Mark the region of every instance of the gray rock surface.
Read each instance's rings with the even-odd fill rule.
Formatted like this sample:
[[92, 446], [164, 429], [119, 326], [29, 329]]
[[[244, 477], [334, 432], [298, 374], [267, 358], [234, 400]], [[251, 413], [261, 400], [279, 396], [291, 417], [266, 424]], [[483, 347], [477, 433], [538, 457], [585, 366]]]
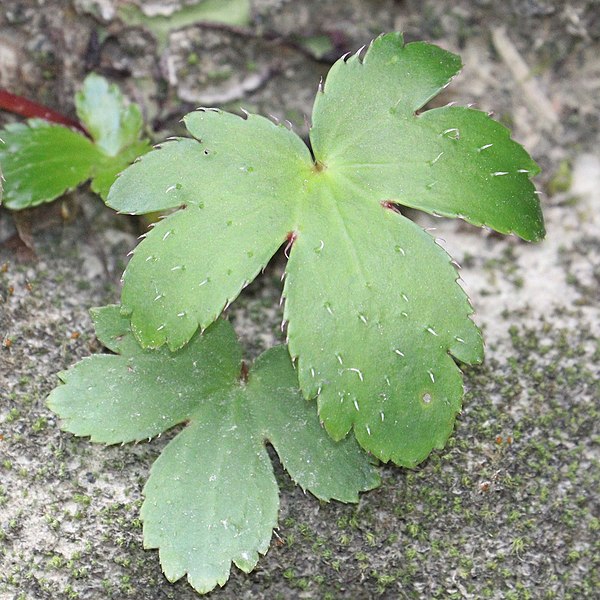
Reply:
[[[179, 131], [179, 116], [207, 99], [291, 119], [302, 134], [316, 86], [331, 57], [311, 58], [299, 42], [314, 36], [329, 36], [333, 55], [361, 46], [382, 30], [400, 29], [408, 39], [427, 39], [462, 54], [465, 70], [437, 102], [475, 103], [507, 123], [545, 170], [538, 180], [547, 221], [548, 238], [536, 247], [452, 221], [410, 214], [426, 227], [437, 227], [436, 235], [462, 266], [462, 276], [487, 342], [486, 364], [465, 370], [465, 406], [449, 445], [412, 471], [384, 465], [382, 488], [364, 495], [357, 506], [321, 503], [297, 489], [279, 467], [277, 474], [282, 487], [280, 525], [270, 550], [250, 576], [233, 569], [229, 584], [211, 594], [216, 598], [595, 598], [600, 585], [599, 423], [600, 319], [600, 139], [600, 6], [597, 1], [441, 2], [255, 0], [249, 27], [186, 26], [170, 34], [162, 48], [142, 29], [123, 26], [118, 17], [116, 0], [3, 0], [0, 18], [0, 85], [72, 113], [72, 93], [90, 68], [110, 76], [140, 103], [161, 138]], [[197, 596], [184, 580], [172, 585], [163, 578], [156, 551], [143, 551], [139, 515], [142, 488], [150, 466], [170, 436], [146, 444], [106, 448], [61, 432], [44, 399], [57, 382], [56, 373], [98, 348], [87, 308], [118, 300], [119, 277], [141, 225], [104, 208], [94, 195], [81, 191], [50, 207], [29, 212], [23, 219], [33, 231], [37, 259], [14, 249], [12, 215], [0, 208], [0, 402], [0, 600], [192, 599]], [[278, 305], [284, 261], [281, 255], [228, 311], [251, 357], [272, 344], [282, 316]], [[530, 71], [521, 79], [514, 51]], [[256, 73], [265, 76], [257, 85], [243, 85]]]

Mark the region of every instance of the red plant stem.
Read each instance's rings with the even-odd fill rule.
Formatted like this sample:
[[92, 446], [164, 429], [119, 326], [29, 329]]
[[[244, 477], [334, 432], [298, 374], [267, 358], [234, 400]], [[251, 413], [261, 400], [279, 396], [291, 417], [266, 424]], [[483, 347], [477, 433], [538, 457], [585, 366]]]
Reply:
[[75, 128], [86, 135], [90, 135], [79, 122], [64, 115], [45, 106], [17, 95], [12, 94], [0, 88], [0, 109], [8, 111], [26, 118], [40, 118], [55, 123]]

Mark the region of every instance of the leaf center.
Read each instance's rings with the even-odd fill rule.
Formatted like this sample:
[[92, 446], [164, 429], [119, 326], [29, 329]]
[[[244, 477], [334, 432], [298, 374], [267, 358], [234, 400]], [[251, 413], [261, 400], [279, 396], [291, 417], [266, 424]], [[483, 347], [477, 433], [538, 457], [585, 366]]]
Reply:
[[323, 172], [326, 168], [326, 165], [325, 165], [321, 162], [317, 160], [317, 161], [314, 162], [313, 169], [314, 172], [317, 173]]

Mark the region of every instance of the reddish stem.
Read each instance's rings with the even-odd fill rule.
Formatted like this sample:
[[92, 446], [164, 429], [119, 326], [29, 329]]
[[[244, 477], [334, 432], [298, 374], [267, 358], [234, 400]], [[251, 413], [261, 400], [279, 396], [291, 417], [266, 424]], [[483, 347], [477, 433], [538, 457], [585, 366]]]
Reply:
[[289, 254], [292, 247], [297, 237], [297, 232], [293, 231], [290, 231], [287, 236], [287, 242], [288, 242], [284, 250], [284, 254], [287, 259], [289, 259]]
[[401, 210], [398, 204], [392, 201], [389, 201], [385, 200], [387, 201], [381, 201], [380, 204], [385, 208], [394, 212], [399, 212], [400, 214]]
[[55, 123], [75, 128], [87, 135], [90, 135], [78, 121], [65, 116], [60, 113], [40, 104], [17, 95], [12, 94], [0, 88], [0, 109], [8, 111], [26, 118], [40, 118]]

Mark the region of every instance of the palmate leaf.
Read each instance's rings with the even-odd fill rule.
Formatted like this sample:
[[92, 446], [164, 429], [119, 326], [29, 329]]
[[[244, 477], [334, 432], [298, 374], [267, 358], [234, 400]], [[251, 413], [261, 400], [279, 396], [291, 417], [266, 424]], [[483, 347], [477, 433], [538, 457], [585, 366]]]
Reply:
[[[127, 176], [118, 178], [118, 192], [108, 197], [127, 199], [125, 211], [132, 213], [141, 213], [188, 205], [185, 211], [176, 212], [156, 225], [145, 242], [143, 261], [136, 257], [136, 266], [125, 272], [122, 302], [126, 309], [133, 308], [132, 321], [133, 330], [144, 345], [155, 347], [167, 341], [172, 350], [183, 346], [199, 326], [205, 328], [217, 318], [226, 303], [235, 298], [246, 283], [253, 280], [285, 239], [292, 226], [296, 184], [311, 160], [308, 148], [296, 135], [262, 117], [250, 115], [246, 121], [221, 111], [194, 112], [184, 119], [191, 134], [202, 136], [202, 141], [182, 139], [165, 143], [160, 150], [148, 154], [143, 161], [133, 165]], [[109, 205], [120, 209], [122, 204], [109, 200]], [[149, 185], [139, 185], [150, 176]], [[266, 144], [253, 144], [264, 139]]]
[[4, 164], [4, 173], [6, 184], [4, 203], [7, 207], [16, 210], [35, 206], [53, 200], [91, 178], [91, 189], [105, 199], [116, 176], [139, 156], [151, 149], [148, 140], [140, 138], [143, 126], [139, 106], [131, 104], [127, 105], [117, 86], [111, 85], [103, 78], [91, 73], [84, 81], [83, 88], [76, 96], [76, 107], [79, 118], [91, 135], [92, 140], [81, 133], [62, 125], [52, 124], [40, 119], [31, 119], [26, 124], [20, 123], [8, 124], [0, 133], [0, 164]]
[[[461, 63], [457, 56], [425, 43], [402, 44], [400, 36], [388, 35], [376, 40], [363, 60], [357, 54], [335, 64], [328, 75], [323, 91], [318, 94], [314, 105], [310, 138], [315, 158], [340, 180], [354, 184], [371, 203], [387, 200], [439, 215], [462, 218], [476, 225], [486, 225], [502, 233], [514, 233], [527, 240], [540, 240], [544, 235], [543, 220], [535, 189], [528, 176], [538, 174], [539, 168], [522, 147], [511, 140], [507, 129], [478, 110], [451, 106], [430, 110], [416, 116], [415, 112], [440, 91], [460, 69]], [[356, 93], [358, 89], [367, 91], [367, 98]]]
[[230, 324], [221, 319], [179, 351], [172, 354], [168, 349], [142, 350], [131, 334], [128, 320], [123, 318], [117, 305], [93, 311], [98, 339], [120, 355], [96, 355], [85, 359], [60, 376], [65, 385], [58, 386], [50, 395], [48, 405], [63, 418], [63, 428], [79, 436], [91, 436], [92, 441], [110, 444], [141, 440], [155, 436], [184, 421], [188, 425], [168, 444], [152, 468], [144, 492], [145, 498], [141, 511], [144, 527], [144, 543], [147, 548], [158, 548], [163, 569], [170, 582], [187, 575], [191, 585], [202, 594], [227, 581], [232, 562], [247, 573], [255, 567], [259, 554], [267, 551], [278, 511], [278, 489], [264, 441], [271, 442], [294, 482], [321, 499], [357, 502], [359, 492], [378, 486], [379, 480], [375, 469], [353, 438], [336, 443], [324, 432], [314, 411], [301, 395], [289, 355], [283, 346], [266, 351], [251, 368], [247, 382], [241, 381], [241, 350]]
[[399, 33], [376, 38], [365, 54], [342, 59], [334, 65], [315, 102], [310, 138], [315, 160], [293, 132], [252, 115], [245, 119], [206, 108], [186, 116], [186, 125], [194, 138], [170, 142], [126, 170], [113, 186], [107, 203], [120, 210], [137, 213], [186, 206], [162, 221], [138, 247], [125, 272], [122, 302], [139, 342], [146, 347], [181, 347], [198, 327], [205, 328], [257, 273], [286, 237], [292, 244], [284, 290], [290, 354], [297, 360], [300, 385], [306, 398], [317, 398], [320, 416], [333, 439], [341, 439], [353, 427], [362, 446], [382, 460], [413, 467], [447, 439], [462, 401], [461, 375], [452, 357], [468, 364], [482, 360], [482, 339], [470, 316], [472, 311], [448, 255], [437, 246], [433, 238], [393, 209], [398, 204], [465, 220], [533, 241], [544, 236], [543, 219], [531, 177], [539, 168], [503, 127], [478, 110], [451, 107], [417, 113], [460, 69], [459, 57], [424, 42], [405, 45]]

